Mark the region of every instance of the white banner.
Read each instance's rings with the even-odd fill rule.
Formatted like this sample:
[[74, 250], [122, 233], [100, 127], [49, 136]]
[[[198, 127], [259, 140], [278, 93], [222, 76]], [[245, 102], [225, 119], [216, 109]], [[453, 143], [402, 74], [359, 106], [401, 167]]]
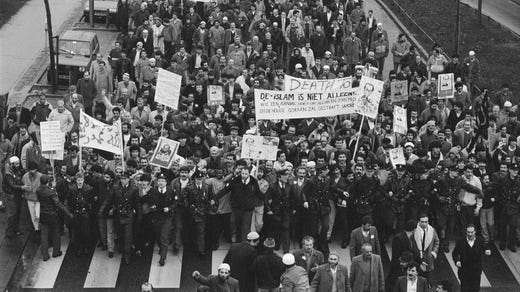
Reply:
[[168, 71], [163, 69], [159, 69], [158, 74], [156, 86], [155, 96], [154, 100], [157, 102], [170, 107], [173, 109], [177, 109], [178, 107], [180, 92], [182, 81], [182, 76]]
[[207, 95], [208, 105], [220, 105], [225, 103], [223, 92], [223, 87], [220, 85], [208, 85], [207, 91]]
[[273, 137], [254, 135], [244, 135], [242, 141], [241, 158], [259, 160], [276, 160], [276, 156], [278, 148], [279, 142], [279, 137]]
[[64, 146], [64, 133], [60, 129], [60, 121], [49, 121], [40, 123], [41, 139], [41, 152], [52, 152], [56, 151], [63, 150]]
[[158, 141], [157, 145], [151, 158], [149, 164], [165, 168], [169, 169], [176, 158], [176, 154], [180, 143], [176, 141], [168, 139], [164, 137], [160, 137]]
[[374, 119], [377, 117], [379, 105], [382, 94], [384, 83], [383, 81], [364, 76], [362, 76], [358, 90], [355, 107], [355, 112], [362, 115]]
[[406, 109], [403, 108], [399, 106], [394, 106], [393, 119], [393, 132], [398, 133], [406, 135], [407, 131], [408, 131]]
[[453, 73], [450, 73], [446, 74], [440, 74], [439, 73], [437, 82], [438, 94], [438, 99], [454, 98], [455, 89], [454, 82], [454, 75]]
[[294, 76], [285, 75], [284, 82], [284, 90], [289, 92], [290, 91], [315, 92], [334, 92], [350, 90], [355, 91], [355, 89], [352, 89], [352, 77], [332, 79], [317, 80], [313, 79], [304, 79], [293, 77]]
[[79, 139], [80, 146], [98, 149], [121, 155], [123, 154], [123, 144], [121, 126], [120, 124], [114, 125], [108, 125], [94, 119], [83, 112], [81, 112], [80, 116]]
[[389, 150], [390, 154], [390, 160], [394, 168], [399, 164], [406, 165], [406, 161], [404, 156], [404, 152], [402, 147], [397, 147], [399, 148], [394, 148]]

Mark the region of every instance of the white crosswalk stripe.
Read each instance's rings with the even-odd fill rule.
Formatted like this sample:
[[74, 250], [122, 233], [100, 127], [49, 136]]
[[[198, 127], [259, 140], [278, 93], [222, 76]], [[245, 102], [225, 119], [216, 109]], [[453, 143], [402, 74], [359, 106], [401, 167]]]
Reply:
[[170, 244], [165, 264], [162, 268], [159, 264], [160, 256], [158, 253], [160, 248], [156, 244], [153, 253], [150, 271], [149, 276], [149, 282], [156, 288], [180, 288], [180, 284], [182, 268], [183, 251], [182, 249], [176, 254], [173, 253], [173, 249]]
[[[458, 277], [458, 272], [457, 274], [458, 269], [456, 265], [453, 260], [452, 253], [455, 246], [455, 241], [450, 241], [449, 246], [449, 252], [445, 254], [450, 266], [453, 271], [459, 282], [460, 284], [460, 280]], [[481, 277], [481, 287], [491, 287], [491, 285], [483, 270]]]
[[96, 248], [93, 255], [86, 279], [83, 288], [115, 288], [117, 283], [118, 275], [122, 258], [122, 254], [118, 253], [115, 253], [113, 258], [109, 258], [107, 251], [103, 251], [99, 248]]
[[508, 248], [503, 251], [500, 250], [498, 244], [495, 243], [497, 248], [497, 249], [507, 265], [509, 269], [515, 277], [516, 281], [520, 284], [520, 255], [517, 253], [511, 252]]

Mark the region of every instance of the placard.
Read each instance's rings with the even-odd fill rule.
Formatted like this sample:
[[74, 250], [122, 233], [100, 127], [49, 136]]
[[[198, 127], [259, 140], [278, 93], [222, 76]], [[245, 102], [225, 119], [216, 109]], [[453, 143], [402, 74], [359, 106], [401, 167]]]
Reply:
[[60, 128], [60, 121], [48, 121], [40, 123], [41, 140], [41, 152], [51, 152], [56, 151], [63, 150], [64, 146], [64, 134]]
[[223, 92], [223, 87], [220, 85], [208, 85], [207, 89], [208, 105], [221, 105], [225, 103]]
[[408, 81], [404, 80], [396, 80], [398, 81], [393, 81], [390, 83], [391, 93], [392, 103], [406, 102], [408, 99]]
[[149, 164], [157, 166], [168, 169], [175, 160], [177, 151], [180, 143], [176, 141], [168, 139], [164, 137], [160, 137], [158, 141], [157, 145], [149, 162]]
[[404, 156], [404, 152], [402, 147], [396, 147], [398, 148], [393, 148], [389, 150], [390, 157], [390, 161], [395, 169], [396, 165], [401, 164], [406, 165], [406, 160]]
[[159, 69], [158, 74], [155, 93], [154, 101], [170, 107], [173, 109], [178, 109], [178, 105], [182, 81], [182, 76], [168, 71], [163, 69]]
[[399, 106], [394, 106], [393, 119], [393, 132], [398, 133], [406, 135], [406, 134], [408, 130], [407, 122], [406, 109], [403, 108]]
[[362, 76], [358, 90], [357, 95], [356, 101], [354, 109], [356, 113], [360, 114], [373, 119], [377, 118], [380, 100], [381, 99], [384, 83], [383, 81], [368, 77]]
[[450, 73], [446, 74], [440, 74], [439, 73], [437, 82], [438, 94], [438, 99], [454, 98], [455, 89], [454, 82], [454, 75], [453, 73]]
[[279, 138], [277, 137], [262, 136], [256, 135], [244, 135], [242, 141], [241, 158], [259, 160], [276, 160], [276, 156], [278, 148], [279, 142]]

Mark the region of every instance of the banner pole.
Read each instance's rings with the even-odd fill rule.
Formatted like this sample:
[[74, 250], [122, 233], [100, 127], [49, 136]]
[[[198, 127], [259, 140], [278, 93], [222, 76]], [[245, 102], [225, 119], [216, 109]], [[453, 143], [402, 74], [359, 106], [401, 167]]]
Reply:
[[366, 116], [362, 115], [362, 118], [358, 133], [359, 133], [358, 137], [357, 138], [354, 151], [352, 159], [356, 159], [355, 158], [358, 148], [359, 141], [361, 134], [362, 128], [364, 123], [365, 117]]
[[[80, 136], [78, 140], [79, 152], [79, 164], [78, 162], [79, 167], [79, 171], [82, 172], [83, 172], [82, 163], [82, 150], [81, 135], [78, 136]], [[81, 108], [80, 111], [80, 132], [81, 130], [81, 122], [83, 114], [83, 110]]]

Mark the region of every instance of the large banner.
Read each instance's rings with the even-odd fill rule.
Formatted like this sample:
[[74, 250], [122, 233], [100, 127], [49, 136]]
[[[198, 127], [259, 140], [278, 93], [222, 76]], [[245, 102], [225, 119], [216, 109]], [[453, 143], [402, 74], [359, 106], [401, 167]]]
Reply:
[[157, 145], [151, 158], [149, 164], [157, 166], [164, 168], [170, 168], [173, 162], [177, 159], [176, 154], [180, 143], [176, 141], [168, 139], [164, 137], [160, 137], [158, 141]]
[[326, 80], [317, 80], [301, 79], [286, 75], [284, 82], [285, 91], [276, 91], [255, 89], [255, 111], [257, 120], [270, 119], [283, 119], [334, 116], [343, 114], [354, 113], [354, 107], [356, 99], [357, 88], [352, 88], [352, 78], [345, 78]]
[[241, 158], [259, 160], [276, 160], [276, 156], [278, 148], [279, 142], [279, 137], [273, 137], [254, 135], [244, 135], [242, 141]]
[[368, 77], [362, 76], [358, 90], [355, 107], [354, 108], [356, 113], [363, 115], [369, 118], [375, 119], [377, 117], [379, 105], [382, 94], [384, 83], [383, 81]]
[[159, 69], [158, 74], [156, 86], [155, 96], [154, 100], [157, 102], [170, 107], [176, 110], [178, 107], [180, 92], [182, 81], [182, 76], [168, 71], [163, 69]]
[[40, 130], [41, 138], [40, 136], [42, 156], [47, 159], [59, 160], [63, 160], [64, 153], [65, 133], [61, 132], [60, 125], [60, 121], [49, 121], [45, 122], [40, 122]]
[[121, 155], [123, 154], [123, 144], [122, 133], [120, 124], [110, 125], [105, 124], [89, 116], [82, 111], [80, 115], [79, 140], [79, 145], [86, 147], [102, 150]]
[[446, 74], [442, 74], [438, 75], [437, 87], [438, 89], [438, 99], [454, 98], [455, 88], [454, 83], [454, 75], [453, 73], [450, 73]]
[[393, 119], [393, 132], [398, 133], [406, 135], [407, 131], [408, 131], [406, 109], [403, 108], [399, 106], [394, 106]]

